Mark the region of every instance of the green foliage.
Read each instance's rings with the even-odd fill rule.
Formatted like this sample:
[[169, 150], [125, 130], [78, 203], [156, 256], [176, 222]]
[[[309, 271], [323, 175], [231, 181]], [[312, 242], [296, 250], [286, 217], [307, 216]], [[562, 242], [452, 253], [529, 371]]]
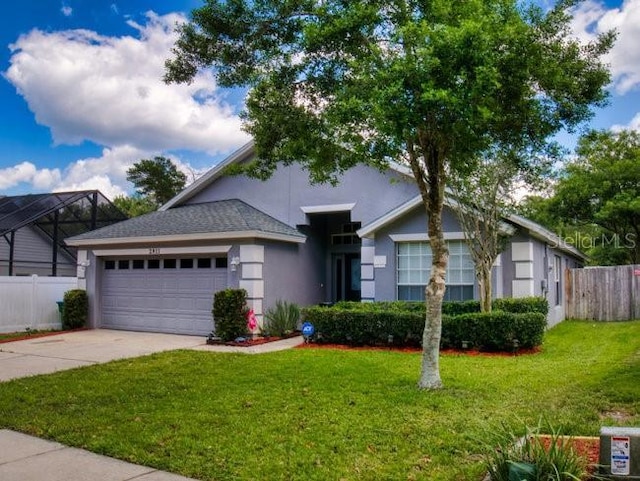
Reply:
[[424, 313], [395, 310], [356, 310], [336, 308], [318, 307], [303, 308], [303, 320], [313, 323], [316, 331], [314, 339], [322, 343], [335, 343], [351, 345], [375, 345], [419, 346], [424, 328], [425, 320]]
[[[544, 425], [539, 423], [538, 427], [533, 429], [526, 427], [522, 435], [514, 434], [509, 427], [504, 425], [488, 435], [486, 443], [485, 464], [492, 481], [513, 481], [515, 473], [521, 473], [525, 476], [516, 478], [523, 481], [578, 481], [587, 479], [587, 462], [572, 449], [571, 438], [562, 436], [560, 430], [556, 430], [548, 423]], [[544, 431], [549, 433], [549, 440], [548, 444], [542, 441], [539, 436]]]
[[157, 206], [153, 200], [149, 197], [144, 197], [137, 195], [129, 197], [130, 196], [118, 196], [113, 199], [113, 203], [120, 211], [124, 213], [130, 218], [136, 217], [156, 210]]
[[533, 297], [515, 298], [499, 298], [493, 300], [493, 309], [514, 313], [518, 313], [535, 312], [540, 313], [546, 316], [549, 310], [549, 305], [547, 299], [543, 297], [531, 296]]
[[166, 82], [190, 82], [201, 68], [212, 67], [219, 86], [251, 88], [244, 115], [245, 127], [255, 140], [258, 156], [250, 171], [262, 179], [273, 173], [279, 163], [301, 162], [315, 181], [337, 180], [341, 172], [360, 162], [385, 167], [390, 159], [434, 157], [433, 162], [443, 162], [458, 170], [469, 169], [469, 161], [498, 143], [523, 154], [544, 149], [545, 139], [562, 128], [578, 124], [590, 116], [589, 106], [604, 102], [609, 73], [600, 58], [610, 48], [614, 36], [607, 32], [585, 47], [567, 35], [570, 16], [564, 12], [565, 1], [549, 12], [522, 9], [518, 2], [497, 0], [465, 2], [437, 1], [407, 4], [376, 0], [367, 2], [285, 2], [274, 0], [258, 2], [213, 0], [193, 11], [191, 22], [181, 26], [174, 57], [166, 62]]
[[143, 159], [136, 163], [131, 168], [127, 170], [127, 180], [134, 184], [138, 193], [149, 198], [157, 207], [167, 202], [181, 191], [185, 187], [187, 178], [185, 174], [178, 170], [174, 163], [168, 158], [161, 156], [157, 156], [152, 159]]
[[227, 289], [216, 292], [214, 296], [213, 311], [214, 328], [216, 335], [220, 337], [223, 341], [231, 341], [241, 336], [245, 336], [248, 334], [247, 321], [247, 316], [249, 309], [246, 302], [247, 292], [243, 289]]
[[65, 292], [63, 299], [64, 305], [62, 316], [62, 325], [63, 329], [75, 329], [85, 326], [88, 318], [88, 297], [86, 291], [81, 289], [75, 289]]
[[265, 313], [265, 321], [264, 332], [272, 336], [276, 336], [281, 337], [291, 333], [297, 329], [300, 318], [300, 309], [298, 305], [294, 303], [290, 303], [286, 301], [277, 300], [275, 306], [268, 309]]
[[529, 198], [521, 207], [522, 213], [552, 229], [566, 241], [589, 255], [591, 265], [611, 265], [640, 263], [640, 184], [640, 134], [633, 131], [623, 131], [616, 133], [609, 131], [593, 131], [580, 138], [576, 151], [577, 157], [565, 167], [549, 198]]
[[[412, 301], [389, 301], [367, 302], [341, 301], [332, 306], [337, 309], [341, 309], [371, 311], [404, 311], [426, 313], [426, 307], [424, 302]], [[499, 298], [492, 301], [493, 309], [514, 313], [537, 312], [547, 315], [548, 311], [548, 302], [544, 297], [534, 297], [512, 298]], [[477, 300], [469, 300], [465, 301], [445, 301], [442, 306], [443, 314], [451, 316], [456, 316], [462, 314], [480, 312], [480, 302]]]
[[[460, 347], [463, 341], [467, 341], [470, 345], [485, 351], [510, 351], [515, 349], [515, 340], [521, 348], [531, 348], [541, 345], [546, 327], [546, 316], [538, 312], [518, 313], [512, 313], [496, 310], [489, 312], [464, 314], [451, 318], [451, 325], [443, 322], [443, 338], [448, 340], [451, 344], [446, 347]], [[451, 328], [451, 335], [446, 331]]]
[[[425, 312], [423, 303], [383, 302], [379, 303], [339, 303], [335, 308], [311, 307], [303, 310], [303, 319], [314, 324], [316, 330], [315, 341], [322, 343], [337, 343], [351, 345], [373, 345], [416, 346], [420, 345], [425, 323]], [[489, 313], [480, 313], [479, 302], [447, 303], [443, 308], [441, 348], [460, 348], [464, 340], [469, 346], [488, 351], [512, 351], [515, 347], [514, 340], [520, 348], [531, 348], [541, 345], [546, 326], [546, 311], [541, 312], [545, 304], [536, 298], [523, 300], [519, 299], [504, 303], [504, 307], [515, 312], [496, 310]], [[403, 305], [409, 309], [403, 310]]]

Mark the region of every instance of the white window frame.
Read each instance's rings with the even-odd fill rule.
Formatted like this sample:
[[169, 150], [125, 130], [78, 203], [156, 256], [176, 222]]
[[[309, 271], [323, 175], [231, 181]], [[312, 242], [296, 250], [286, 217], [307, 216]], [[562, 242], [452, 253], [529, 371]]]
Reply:
[[[396, 258], [396, 299], [400, 298], [399, 292], [401, 287], [413, 287], [420, 286], [424, 290], [430, 276], [431, 264], [431, 251], [429, 243], [424, 241], [395, 242]], [[449, 262], [447, 268], [447, 287], [472, 287], [472, 292], [471, 298], [474, 299], [476, 294], [475, 270], [472, 258], [464, 241], [451, 240], [447, 242], [450, 252]], [[420, 252], [417, 254], [407, 254], [401, 253], [402, 247], [412, 245]], [[415, 259], [420, 258], [419, 267], [413, 267], [400, 259], [404, 258]], [[402, 280], [404, 270], [410, 276], [414, 276], [414, 280]], [[460, 257], [458, 262], [452, 262], [453, 257]]]

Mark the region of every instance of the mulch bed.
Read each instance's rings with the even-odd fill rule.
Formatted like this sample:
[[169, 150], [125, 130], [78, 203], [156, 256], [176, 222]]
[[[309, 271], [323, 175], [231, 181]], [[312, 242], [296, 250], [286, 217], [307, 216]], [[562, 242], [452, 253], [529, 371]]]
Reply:
[[[567, 441], [576, 453], [587, 460], [589, 474], [595, 474], [599, 461], [600, 445], [600, 441], [599, 437], [592, 437], [576, 436], [574, 437], [568, 437]], [[540, 439], [544, 447], [548, 448], [551, 442], [551, 436], [547, 435], [538, 435], [537, 437]]]
[[221, 341], [212, 341], [211, 339], [207, 339], [207, 345], [221, 345], [239, 347], [251, 347], [282, 340], [294, 337], [300, 336], [300, 332], [295, 332], [281, 337], [271, 336], [262, 336], [253, 338], [248, 336], [244, 341], [240, 342], [232, 341], [227, 342]]
[[0, 340], [0, 344], [23, 340], [34, 339], [42, 337], [46, 337], [53, 336], [65, 333], [87, 330], [88, 328], [84, 327], [75, 329], [54, 331], [38, 332], [28, 333], [26, 332], [22, 335], [5, 339]]

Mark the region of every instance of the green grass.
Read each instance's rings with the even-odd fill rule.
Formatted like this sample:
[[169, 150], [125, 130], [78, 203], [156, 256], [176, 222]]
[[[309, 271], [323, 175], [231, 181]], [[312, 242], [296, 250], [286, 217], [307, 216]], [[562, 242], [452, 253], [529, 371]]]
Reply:
[[0, 384], [0, 427], [25, 432], [134, 462], [204, 480], [422, 480], [480, 480], [484, 472], [480, 456], [487, 434], [504, 422], [520, 430], [524, 424], [536, 425], [543, 414], [554, 428], [570, 435], [598, 435], [600, 425], [614, 425], [614, 419], [601, 419], [601, 412], [625, 412], [627, 426], [640, 423], [640, 322], [601, 324], [566, 322], [548, 332], [542, 354], [513, 357], [442, 356], [441, 369], [446, 388], [437, 392], [420, 392], [415, 388], [420, 364], [420, 354], [368, 351], [294, 350], [258, 356], [234, 355], [189, 351], [165, 353]]

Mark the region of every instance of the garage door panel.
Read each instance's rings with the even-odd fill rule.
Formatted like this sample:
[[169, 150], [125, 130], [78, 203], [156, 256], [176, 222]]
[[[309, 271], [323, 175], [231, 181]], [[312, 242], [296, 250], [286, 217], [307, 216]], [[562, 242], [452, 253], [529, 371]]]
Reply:
[[160, 332], [205, 335], [212, 331], [213, 325], [211, 312], [214, 293], [227, 287], [227, 269], [206, 269], [176, 269], [104, 270], [103, 281], [101, 326], [111, 328]]

